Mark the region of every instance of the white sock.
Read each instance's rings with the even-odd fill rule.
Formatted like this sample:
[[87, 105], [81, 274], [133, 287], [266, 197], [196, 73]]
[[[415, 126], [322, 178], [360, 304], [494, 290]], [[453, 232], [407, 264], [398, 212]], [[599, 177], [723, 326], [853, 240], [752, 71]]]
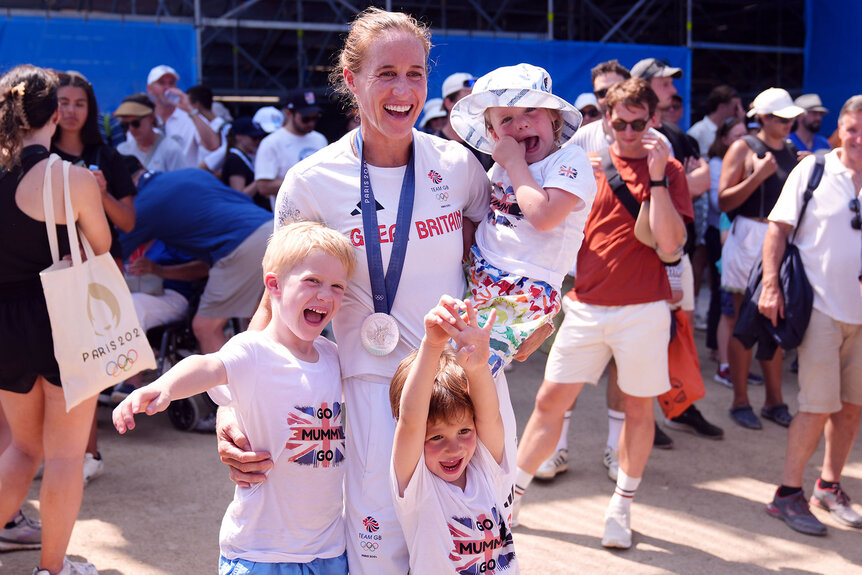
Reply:
[[607, 447], [613, 450], [617, 450], [622, 428], [625, 421], [625, 413], [623, 412], [608, 409], [608, 426]]
[[571, 417], [572, 412], [573, 411], [569, 410], [565, 412], [563, 424], [561, 433], [555, 452], [563, 449], [568, 450], [567, 442], [567, 438]]
[[618, 508], [628, 513], [630, 510], [632, 500], [641, 481], [641, 478], [634, 478], [630, 477], [620, 468], [618, 472], [618, 476], [616, 486], [612, 497], [609, 504], [609, 508]]
[[720, 363], [719, 366], [719, 371], [722, 371], [726, 369], [729, 369], [729, 363]]
[[528, 473], [519, 467], [517, 471], [514, 488], [515, 500], [519, 500], [523, 495], [526, 490], [533, 479], [533, 475]]

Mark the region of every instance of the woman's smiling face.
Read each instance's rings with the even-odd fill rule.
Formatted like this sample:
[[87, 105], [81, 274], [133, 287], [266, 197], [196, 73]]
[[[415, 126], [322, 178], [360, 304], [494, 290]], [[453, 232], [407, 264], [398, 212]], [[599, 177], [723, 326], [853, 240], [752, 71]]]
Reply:
[[427, 94], [426, 57], [423, 43], [414, 36], [402, 31], [391, 31], [373, 40], [367, 49], [361, 69], [356, 71], [345, 70], [345, 81], [357, 99], [362, 120], [363, 136], [366, 140], [382, 139], [393, 141], [399, 141], [412, 138], [412, 129], [422, 110]]

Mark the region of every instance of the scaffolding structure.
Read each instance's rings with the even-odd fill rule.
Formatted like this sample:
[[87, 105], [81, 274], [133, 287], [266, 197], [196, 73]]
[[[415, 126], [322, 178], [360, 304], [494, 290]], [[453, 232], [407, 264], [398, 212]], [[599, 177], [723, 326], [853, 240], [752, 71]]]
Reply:
[[17, 16], [184, 23], [194, 27], [199, 50], [198, 76], [219, 94], [256, 95], [278, 94], [295, 87], [322, 88], [348, 24], [358, 12], [371, 5], [412, 14], [429, 25], [433, 34], [489, 38], [518, 38], [548, 41], [583, 41], [687, 46], [692, 52], [692, 92], [695, 105], [703, 100], [711, 87], [721, 82], [736, 86], [746, 98], [773, 84], [797, 93], [802, 87], [805, 57], [805, 0], [545, 0], [411, 0], [407, 1], [313, 0], [0, 0], [0, 14], [12, 19]]

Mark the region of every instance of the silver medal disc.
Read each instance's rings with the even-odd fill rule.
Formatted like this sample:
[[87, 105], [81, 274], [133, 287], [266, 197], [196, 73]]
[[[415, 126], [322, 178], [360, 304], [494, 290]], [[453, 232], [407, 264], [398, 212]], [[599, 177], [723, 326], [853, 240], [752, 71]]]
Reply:
[[400, 335], [399, 329], [397, 323], [392, 316], [384, 313], [374, 313], [365, 318], [361, 326], [360, 334], [361, 342], [365, 349], [374, 356], [385, 356], [392, 352], [396, 347], [399, 341]]

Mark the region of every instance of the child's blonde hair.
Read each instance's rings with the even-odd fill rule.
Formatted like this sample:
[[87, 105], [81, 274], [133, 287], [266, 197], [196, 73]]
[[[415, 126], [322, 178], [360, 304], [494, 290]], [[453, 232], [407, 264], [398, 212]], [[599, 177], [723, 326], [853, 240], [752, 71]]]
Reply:
[[[428, 423], [454, 420], [466, 411], [472, 418], [474, 412], [474, 407], [468, 392], [468, 379], [462, 367], [457, 363], [456, 353], [450, 346], [446, 346], [441, 354], [433, 386], [429, 407]], [[390, 390], [390, 403], [393, 415], [396, 420], [400, 417], [400, 403], [403, 390], [408, 375], [419, 351], [415, 350], [401, 361], [392, 379]]]
[[[549, 114], [551, 118], [555, 143], [562, 137], [563, 123], [562, 111], [556, 109], [544, 108]], [[493, 130], [491, 123], [489, 108], [485, 110], [483, 115], [485, 124], [486, 130], [490, 134]]]
[[263, 273], [274, 273], [277, 277], [282, 277], [309, 255], [312, 250], [319, 249], [341, 261], [347, 273], [348, 278], [352, 276], [355, 266], [355, 257], [353, 249], [348, 240], [341, 234], [319, 223], [313, 222], [300, 222], [287, 225], [278, 230], [270, 237], [262, 263]]

